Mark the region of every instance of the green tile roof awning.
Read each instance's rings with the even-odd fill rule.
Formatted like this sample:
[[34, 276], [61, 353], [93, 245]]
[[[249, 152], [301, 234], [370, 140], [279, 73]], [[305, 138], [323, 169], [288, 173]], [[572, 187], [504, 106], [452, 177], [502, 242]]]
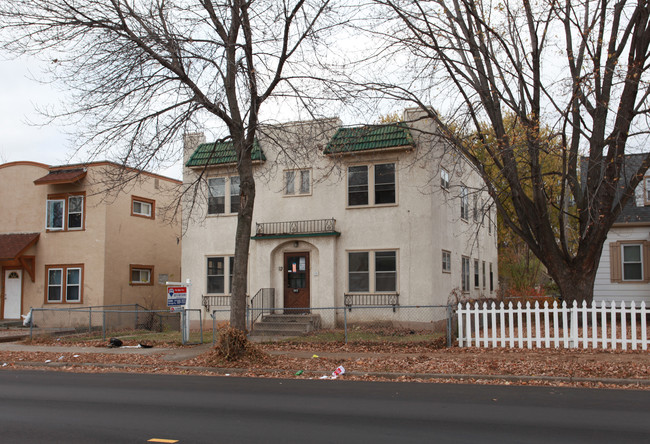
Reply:
[[[237, 157], [234, 149], [234, 145], [232, 141], [227, 142], [205, 143], [198, 146], [186, 164], [187, 167], [202, 167], [206, 166], [231, 164], [236, 163]], [[256, 139], [253, 144], [253, 148], [251, 154], [252, 161], [265, 161], [266, 157], [262, 151]]]
[[370, 125], [358, 127], [341, 127], [332, 138], [324, 151], [325, 154], [341, 154], [402, 147], [408, 147], [413, 148], [415, 144], [409, 129], [405, 123], [401, 122], [399, 123], [380, 125]]

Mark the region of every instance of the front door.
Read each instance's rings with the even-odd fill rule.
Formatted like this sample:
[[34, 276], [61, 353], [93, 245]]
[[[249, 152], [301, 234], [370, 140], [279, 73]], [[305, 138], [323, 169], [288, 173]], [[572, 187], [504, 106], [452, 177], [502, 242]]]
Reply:
[[22, 283], [22, 270], [4, 270], [4, 302], [3, 319], [20, 319], [21, 309]]
[[284, 304], [284, 308], [295, 308], [303, 310], [285, 310], [285, 314], [300, 313], [308, 313], [310, 305], [310, 291], [309, 252], [302, 252], [300, 253], [285, 253]]

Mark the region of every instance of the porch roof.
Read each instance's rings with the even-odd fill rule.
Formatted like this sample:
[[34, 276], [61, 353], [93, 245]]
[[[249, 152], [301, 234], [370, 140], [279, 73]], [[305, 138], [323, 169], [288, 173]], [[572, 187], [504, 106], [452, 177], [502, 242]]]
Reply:
[[81, 180], [86, 176], [87, 172], [86, 168], [69, 168], [67, 169], [62, 169], [52, 170], [46, 175], [34, 181], [34, 185], [61, 184], [67, 184], [74, 183]]
[[329, 142], [323, 154], [341, 154], [395, 148], [414, 148], [415, 144], [413, 138], [407, 125], [402, 122], [379, 125], [368, 125], [356, 127], [343, 127], [339, 129]]
[[38, 241], [40, 233], [11, 233], [7, 234], [0, 234], [0, 261], [8, 261], [18, 259], [27, 249]]

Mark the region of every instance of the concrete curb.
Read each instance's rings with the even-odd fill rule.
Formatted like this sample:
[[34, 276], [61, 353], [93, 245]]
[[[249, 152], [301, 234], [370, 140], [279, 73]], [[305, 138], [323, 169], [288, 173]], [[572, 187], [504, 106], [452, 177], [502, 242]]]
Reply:
[[[650, 379], [583, 378], [550, 376], [498, 375], [454, 374], [410, 373], [376, 372], [366, 372], [348, 371], [344, 375], [356, 376], [369, 376], [390, 379], [410, 378], [436, 380], [480, 380], [518, 382], [532, 382], [537, 381], [571, 383], [584, 383], [603, 384], [623, 386], [650, 386]], [[170, 368], [176, 370], [186, 370], [206, 373], [212, 373], [216, 375], [235, 375], [244, 374], [252, 371], [255, 372], [275, 374], [286, 374], [287, 378], [293, 377], [298, 370], [266, 369], [253, 369], [204, 367], [194, 366], [179, 366], [171, 365], [160, 368], [153, 365], [110, 363], [88, 363], [57, 361], [48, 363], [42, 362], [21, 361], [15, 364], [21, 366], [41, 368], [88, 367], [123, 369], [147, 369], [153, 372], [160, 369]], [[331, 371], [304, 370], [301, 376], [312, 375], [316, 377], [331, 375]], [[11, 369], [7, 367], [0, 367], [0, 370]], [[338, 380], [345, 380], [345, 376], [341, 376]]]

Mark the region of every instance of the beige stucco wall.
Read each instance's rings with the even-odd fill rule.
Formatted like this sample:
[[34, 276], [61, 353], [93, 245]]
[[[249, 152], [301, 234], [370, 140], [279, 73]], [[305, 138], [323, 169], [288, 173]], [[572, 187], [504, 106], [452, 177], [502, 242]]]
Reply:
[[[430, 121], [426, 123], [426, 133], [419, 133], [415, 127], [413, 133], [417, 141], [417, 150], [383, 151], [339, 157], [324, 156], [322, 150], [341, 123], [336, 119], [308, 123], [288, 124], [281, 128], [265, 127], [258, 138], [268, 161], [256, 167], [256, 197], [253, 223], [335, 218], [340, 237], [329, 236], [286, 239], [251, 240], [249, 267], [249, 294], [254, 295], [260, 288], [271, 287], [276, 289], [276, 304], [282, 308], [283, 272], [278, 268], [282, 266], [284, 251], [310, 251], [311, 307], [342, 306], [347, 287], [348, 251], [397, 250], [399, 305], [447, 304], [451, 291], [461, 286], [461, 256], [471, 258], [471, 288], [466, 297], [489, 295], [489, 284], [474, 289], [473, 260], [492, 265], [496, 288], [497, 258], [495, 231], [488, 235], [488, 225], [460, 219], [459, 186], [462, 181], [470, 190], [470, 210], [472, 206], [472, 193], [479, 193], [482, 200], [488, 202], [477, 175], [461, 157], [445, 152], [444, 148], [431, 133], [434, 129]], [[237, 220], [236, 215], [208, 215], [204, 196], [199, 196], [200, 205], [187, 222], [183, 242], [183, 277], [192, 279], [193, 286], [193, 307], [200, 307], [200, 296], [206, 292], [206, 257], [234, 255], [234, 239]], [[378, 207], [347, 207], [347, 166], [355, 164], [383, 163], [395, 161], [397, 174], [397, 204]], [[283, 191], [284, 170], [310, 168], [312, 172], [312, 194], [303, 196], [284, 196]], [[439, 168], [442, 163], [452, 173], [450, 190], [441, 190]], [[441, 273], [442, 248], [452, 252], [452, 273]], [[221, 167], [207, 170], [207, 177], [237, 175], [234, 171]], [[198, 172], [185, 167], [184, 180], [188, 184], [197, 177]], [[394, 319], [410, 315], [405, 311], [389, 315]]]
[[[112, 164], [89, 164], [87, 176], [78, 184], [48, 185], [35, 185], [33, 181], [48, 174], [49, 166], [30, 162], [16, 162], [0, 166], [0, 200], [4, 207], [0, 215], [0, 233], [40, 232], [40, 239], [24, 254], [35, 256], [35, 277], [33, 283], [26, 272], [23, 272], [22, 313], [27, 313], [30, 308], [90, 306], [124, 303], [164, 307], [166, 298], [164, 285], [158, 285], [158, 274], [167, 272], [172, 280], [180, 277], [180, 222], [170, 225], [161, 217], [151, 220], [130, 216], [131, 194], [156, 200], [157, 211], [177, 196], [169, 189], [178, 185], [177, 181], [160, 178], [156, 189], [154, 176], [144, 176], [130, 188], [116, 197], [105, 195], [104, 168], [118, 168]], [[46, 231], [46, 203], [48, 195], [85, 191], [84, 229], [76, 231]], [[83, 264], [83, 291], [81, 304], [46, 303], [46, 266]], [[135, 288], [129, 285], [129, 263], [154, 265], [153, 286]], [[20, 264], [3, 263], [7, 267]]]

